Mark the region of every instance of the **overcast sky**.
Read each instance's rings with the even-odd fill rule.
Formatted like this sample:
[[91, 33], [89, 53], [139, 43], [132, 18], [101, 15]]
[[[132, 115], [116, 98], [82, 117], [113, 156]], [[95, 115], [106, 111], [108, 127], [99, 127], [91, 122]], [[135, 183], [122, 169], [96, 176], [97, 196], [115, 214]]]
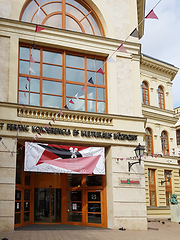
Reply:
[[[162, 0], [154, 10], [159, 19], [160, 20], [150, 19], [146, 19], [145, 22], [144, 35], [141, 40], [142, 46], [142, 53], [146, 54], [150, 56], [166, 62], [171, 64], [179, 68], [180, 68], [180, 0]], [[180, 106], [180, 69], [178, 73], [173, 81], [173, 104], [175, 108]], [[160, 0], [146, 0], [146, 11], [145, 9], [146, 15]]]

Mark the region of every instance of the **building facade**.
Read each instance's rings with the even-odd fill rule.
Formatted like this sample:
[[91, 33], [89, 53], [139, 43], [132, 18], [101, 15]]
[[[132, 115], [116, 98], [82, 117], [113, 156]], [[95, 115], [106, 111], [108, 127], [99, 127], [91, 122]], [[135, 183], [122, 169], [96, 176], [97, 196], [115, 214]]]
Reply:
[[[141, 54], [139, 40], [129, 35], [144, 18], [144, 1], [135, 0], [129, 1], [82, 0], [63, 0], [59, 1], [35, 0], [10, 0], [6, 1], [0, 0], [0, 47], [1, 51], [0, 64], [1, 75], [0, 100], [0, 132], [1, 140], [0, 149], [1, 153], [0, 164], [0, 231], [13, 229], [20, 226], [37, 223], [46, 223], [53, 224], [57, 223], [114, 228], [124, 227], [128, 229], [139, 230], [147, 230], [147, 216], [169, 216], [169, 209], [168, 204], [170, 193], [177, 193], [179, 198], [179, 184], [177, 160], [172, 152], [176, 145], [175, 129], [174, 125], [178, 119], [173, 117], [171, 83], [178, 69], [170, 65], [158, 61]], [[49, 172], [37, 171], [25, 171], [26, 167], [25, 159], [29, 156], [36, 159], [33, 149], [28, 156], [27, 149], [34, 144], [46, 146], [60, 146], [73, 151], [72, 156], [82, 149], [99, 147], [104, 149], [105, 174], [75, 174], [56, 171]], [[153, 154], [153, 158], [144, 155], [140, 164], [133, 165], [129, 171], [128, 166], [129, 162], [133, 163], [137, 161], [134, 150], [139, 143], [148, 149], [147, 153]], [[166, 171], [171, 171], [172, 175], [170, 185], [160, 185], [160, 180], [164, 178]], [[143, 34], [143, 23], [137, 28], [141, 37]], [[116, 51], [122, 43], [127, 51]], [[163, 156], [154, 157], [155, 152]], [[153, 145], [148, 139], [153, 139]], [[128, 35], [128, 40], [123, 44]]]

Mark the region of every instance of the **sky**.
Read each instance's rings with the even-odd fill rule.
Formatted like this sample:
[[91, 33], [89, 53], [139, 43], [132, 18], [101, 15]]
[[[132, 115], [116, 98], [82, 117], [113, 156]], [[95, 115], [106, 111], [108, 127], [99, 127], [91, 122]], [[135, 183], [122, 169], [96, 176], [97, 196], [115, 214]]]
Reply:
[[[161, 0], [160, 2], [154, 10], [155, 13], [160, 20], [150, 19], [146, 19], [144, 27], [144, 35], [140, 41], [142, 45], [142, 53], [174, 65], [176, 67], [180, 68], [180, 0]], [[173, 81], [173, 107], [175, 108], [180, 106], [180, 69]], [[146, 0], [146, 4], [145, 15], [160, 1], [158, 0]]]

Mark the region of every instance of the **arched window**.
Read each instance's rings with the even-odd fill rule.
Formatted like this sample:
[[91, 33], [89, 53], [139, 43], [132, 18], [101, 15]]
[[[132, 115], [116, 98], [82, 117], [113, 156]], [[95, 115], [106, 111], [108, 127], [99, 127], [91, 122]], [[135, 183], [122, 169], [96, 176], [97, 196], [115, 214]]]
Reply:
[[162, 86], [159, 86], [158, 89], [158, 96], [159, 106], [161, 109], [165, 109], [164, 98], [164, 92]]
[[168, 135], [166, 131], [163, 131], [161, 134], [161, 139], [162, 151], [163, 155], [167, 156], [168, 154], [169, 156], [169, 148]]
[[147, 128], [146, 131], [146, 135], [145, 139], [146, 149], [147, 153], [149, 154], [153, 153], [153, 143], [152, 130], [149, 128]]
[[23, 8], [20, 16], [20, 20], [37, 24], [59, 28], [90, 34], [102, 36], [104, 35], [102, 27], [100, 22], [96, 14], [90, 6], [82, 0], [60, 0], [56, 1], [50, 0], [29, 0]]
[[143, 104], [148, 105], [149, 105], [149, 90], [148, 83], [144, 81], [142, 83], [142, 96]]

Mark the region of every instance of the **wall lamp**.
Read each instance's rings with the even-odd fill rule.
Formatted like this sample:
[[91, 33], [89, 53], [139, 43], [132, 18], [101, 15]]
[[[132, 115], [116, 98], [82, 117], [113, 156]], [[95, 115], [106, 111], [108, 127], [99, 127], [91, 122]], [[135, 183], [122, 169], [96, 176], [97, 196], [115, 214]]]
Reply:
[[172, 175], [170, 171], [169, 170], [166, 174], [167, 180], [163, 180], [165, 181], [161, 180], [161, 185], [166, 182], [170, 182], [171, 177]]
[[130, 168], [135, 164], [139, 163], [140, 166], [141, 164], [141, 158], [143, 155], [145, 150], [140, 144], [139, 142], [139, 145], [135, 148], [137, 149], [134, 149], [136, 156], [137, 157], [139, 158], [139, 161], [135, 162], [132, 163], [128, 162], [128, 167], [130, 173]]

